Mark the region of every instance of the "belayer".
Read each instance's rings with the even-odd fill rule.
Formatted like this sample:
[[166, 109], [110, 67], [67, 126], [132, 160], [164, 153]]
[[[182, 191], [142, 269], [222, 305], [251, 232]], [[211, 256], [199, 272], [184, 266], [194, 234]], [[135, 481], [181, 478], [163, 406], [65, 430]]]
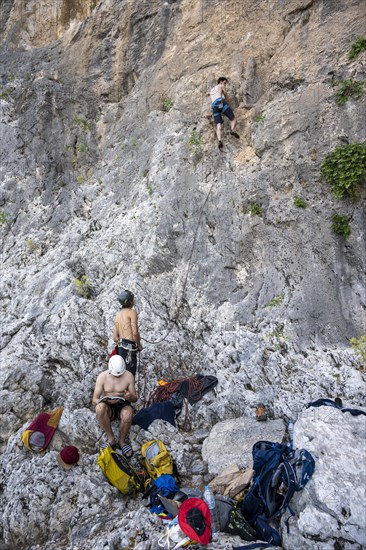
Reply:
[[216, 133], [218, 140], [218, 146], [221, 150], [223, 146], [222, 138], [223, 134], [223, 120], [222, 115], [225, 115], [230, 121], [231, 134], [238, 139], [240, 136], [234, 131], [236, 126], [236, 119], [232, 110], [227, 102], [227, 95], [226, 86], [229, 80], [225, 77], [220, 77], [216, 86], [211, 89], [210, 93], [212, 105], [211, 106], [215, 124], [216, 126]]
[[117, 346], [118, 351], [118, 355], [122, 357], [126, 365], [126, 370], [133, 374], [135, 377], [137, 366], [137, 353], [143, 349], [140, 340], [140, 336], [138, 326], [138, 313], [133, 309], [134, 303], [134, 294], [128, 290], [124, 290], [119, 294], [118, 298], [121, 308], [115, 317], [114, 324], [113, 339]]

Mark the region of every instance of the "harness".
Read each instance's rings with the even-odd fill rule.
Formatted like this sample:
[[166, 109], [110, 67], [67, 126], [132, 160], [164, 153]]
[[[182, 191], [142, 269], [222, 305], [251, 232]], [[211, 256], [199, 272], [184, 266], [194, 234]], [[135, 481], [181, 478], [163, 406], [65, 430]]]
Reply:
[[212, 104], [212, 109], [217, 108], [221, 110], [223, 109], [224, 105], [224, 98], [220, 97], [221, 98], [217, 98]]
[[118, 347], [121, 347], [126, 350], [130, 352], [136, 352], [138, 351], [138, 347], [136, 343], [124, 338], [119, 338], [117, 342]]

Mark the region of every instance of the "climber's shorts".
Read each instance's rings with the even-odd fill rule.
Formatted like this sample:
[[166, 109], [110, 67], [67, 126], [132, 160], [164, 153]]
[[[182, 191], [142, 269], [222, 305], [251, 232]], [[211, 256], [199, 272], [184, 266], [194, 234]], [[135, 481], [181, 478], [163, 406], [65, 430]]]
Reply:
[[217, 98], [212, 104], [212, 110], [215, 124], [222, 124], [223, 122], [222, 114], [224, 114], [231, 122], [235, 118], [233, 113], [230, 107], [226, 101], [222, 98]]
[[124, 407], [128, 406], [132, 407], [130, 402], [126, 400], [127, 401], [123, 401], [115, 403], [106, 403], [108, 406], [110, 410], [110, 420], [112, 421], [118, 419], [120, 419], [120, 412]]

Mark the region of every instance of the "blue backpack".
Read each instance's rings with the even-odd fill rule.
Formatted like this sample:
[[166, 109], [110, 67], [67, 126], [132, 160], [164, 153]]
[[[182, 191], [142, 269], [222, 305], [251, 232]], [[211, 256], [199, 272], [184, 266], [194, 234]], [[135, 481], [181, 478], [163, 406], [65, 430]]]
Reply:
[[315, 466], [314, 460], [310, 453], [304, 449], [293, 449], [286, 445], [264, 441], [259, 441], [252, 448], [253, 462], [253, 468], [256, 474], [249, 492], [246, 495], [241, 505], [241, 512], [248, 524], [255, 530], [258, 540], [265, 541], [269, 544], [257, 543], [235, 548], [234, 550], [249, 549], [281, 545], [281, 537], [278, 531], [270, 525], [271, 521], [280, 518], [287, 508], [293, 513], [289, 507], [290, 501], [295, 491], [300, 491], [306, 484], [313, 473]]
[[174, 477], [168, 474], [163, 474], [151, 481], [151, 482], [147, 490], [144, 495], [145, 499], [148, 495], [149, 499], [150, 512], [158, 514], [164, 512], [164, 508], [160, 500], [159, 495], [163, 496], [171, 500], [179, 489], [179, 488]]

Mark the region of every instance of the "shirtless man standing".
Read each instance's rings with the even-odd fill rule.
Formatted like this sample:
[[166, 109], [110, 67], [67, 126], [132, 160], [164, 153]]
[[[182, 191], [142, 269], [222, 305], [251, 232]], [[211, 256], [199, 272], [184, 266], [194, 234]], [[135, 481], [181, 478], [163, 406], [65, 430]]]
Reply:
[[236, 126], [236, 119], [227, 101], [227, 96], [226, 85], [228, 81], [226, 77], [220, 77], [218, 80], [218, 84], [211, 89], [210, 93], [212, 105], [211, 104], [215, 125], [216, 123], [216, 133], [218, 140], [218, 146], [221, 150], [223, 146], [222, 138], [223, 128], [223, 122], [222, 113], [230, 120], [231, 135], [239, 139], [240, 136], [234, 131]]
[[[119, 451], [128, 459], [132, 457], [133, 451], [131, 445], [125, 441], [131, 425], [133, 413], [131, 402], [136, 402], [138, 398], [136, 393], [133, 375], [127, 371], [123, 359], [118, 355], [110, 357], [108, 369], [98, 375], [92, 400], [93, 405], [96, 407], [96, 414], [98, 422], [107, 435], [108, 442], [115, 450]], [[120, 431], [119, 444], [116, 443], [111, 423], [114, 419], [119, 419], [120, 423]]]
[[133, 308], [134, 302], [134, 296], [129, 290], [125, 290], [118, 295], [118, 300], [122, 306], [120, 311], [116, 315], [114, 322], [113, 340], [118, 345], [118, 353], [124, 360], [126, 364], [126, 369], [135, 376], [137, 367], [137, 352], [142, 350], [142, 349], [138, 327], [138, 316], [136, 312]]

